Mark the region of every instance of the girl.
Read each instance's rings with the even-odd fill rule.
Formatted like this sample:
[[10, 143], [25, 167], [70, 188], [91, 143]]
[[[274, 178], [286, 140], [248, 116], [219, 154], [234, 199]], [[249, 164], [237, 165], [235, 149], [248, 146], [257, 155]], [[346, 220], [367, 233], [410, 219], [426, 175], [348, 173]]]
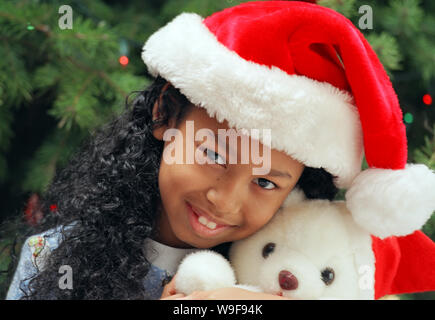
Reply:
[[[123, 114], [93, 136], [56, 177], [45, 196], [43, 210], [56, 203], [56, 214], [46, 213], [39, 237], [32, 237], [24, 244], [18, 267], [8, 294], [10, 299], [157, 299], [161, 297], [176, 298], [172, 283], [163, 290], [183, 256], [196, 249], [210, 248], [225, 253], [228, 244], [251, 235], [266, 224], [295, 187], [301, 188], [308, 198], [334, 199], [338, 188], [349, 188], [346, 199], [356, 221], [375, 235], [396, 234], [405, 235], [420, 227], [434, 210], [435, 175], [423, 165], [406, 165], [406, 137], [397, 99], [387, 76], [373, 51], [357, 29], [345, 18], [336, 12], [310, 3], [281, 1], [261, 1], [245, 3], [216, 13], [205, 19], [193, 14], [182, 14], [152, 35], [145, 44], [142, 57], [155, 80], [151, 86], [139, 94]], [[272, 129], [270, 171], [264, 175], [252, 175], [253, 164], [227, 163], [228, 155], [232, 151], [239, 159], [243, 151], [239, 143], [234, 150], [218, 151], [217, 141], [205, 145], [195, 142], [194, 147], [203, 157], [214, 161], [203, 164], [170, 164], [165, 161], [165, 151], [171, 144], [164, 139], [166, 130], [177, 128], [182, 138], [176, 145], [186, 151], [188, 121], [193, 121], [196, 131], [206, 128], [215, 133], [220, 129]], [[200, 299], [267, 299], [279, 297], [237, 289], [222, 289], [195, 295]], [[64, 286], [59, 284], [59, 269], [63, 266], [72, 271], [73, 277]], [[360, 174], [363, 149], [370, 168]], [[264, 135], [258, 139], [265, 144]], [[409, 215], [410, 207], [416, 214]]]
[[[182, 130], [187, 120], [193, 120], [196, 128], [226, 128], [195, 105], [160, 76], [151, 85], [137, 96], [129, 109], [93, 137], [72, 159], [67, 167], [57, 175], [46, 194], [43, 204], [46, 212], [53, 203], [57, 204], [57, 212], [44, 214], [44, 221], [37, 229], [47, 231], [41, 234], [45, 247], [51, 251], [41, 269], [40, 250], [36, 258], [31, 255], [39, 250], [33, 249], [31, 238], [25, 240], [18, 268], [8, 294], [8, 299], [159, 299], [162, 292], [165, 279], [174, 272], [181, 258], [192, 250], [187, 248], [213, 248], [224, 254], [227, 247], [218, 245], [246, 237], [257, 230], [269, 220], [287, 195], [296, 185], [303, 189], [308, 197], [333, 199], [337, 190], [332, 181], [332, 176], [324, 170], [306, 167], [281, 152], [272, 151], [272, 167], [289, 171], [293, 178], [274, 178], [252, 177], [251, 165], [232, 164], [228, 165], [221, 164], [223, 155], [218, 155], [214, 144], [203, 153], [214, 160], [217, 164], [166, 164], [162, 157], [165, 142], [162, 138], [164, 130], [170, 123]], [[186, 204], [195, 206], [195, 210], [206, 210], [213, 220], [237, 226], [215, 236], [205, 235], [193, 229], [188, 220]], [[59, 288], [59, 268], [63, 265], [70, 266], [73, 271], [73, 290]], [[241, 189], [248, 189], [246, 199], [239, 201]], [[65, 228], [54, 226], [70, 226]], [[154, 265], [149, 262], [154, 259]]]

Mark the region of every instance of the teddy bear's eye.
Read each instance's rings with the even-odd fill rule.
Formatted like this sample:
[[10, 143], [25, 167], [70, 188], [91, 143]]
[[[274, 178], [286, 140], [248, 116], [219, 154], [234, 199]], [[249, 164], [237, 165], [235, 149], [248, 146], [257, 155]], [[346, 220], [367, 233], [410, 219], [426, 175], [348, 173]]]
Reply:
[[327, 267], [321, 271], [321, 278], [323, 282], [327, 285], [329, 285], [334, 281], [335, 275], [334, 270], [331, 268]]
[[275, 247], [275, 243], [269, 243], [267, 244], [263, 247], [262, 254], [264, 258], [266, 258], [274, 251]]

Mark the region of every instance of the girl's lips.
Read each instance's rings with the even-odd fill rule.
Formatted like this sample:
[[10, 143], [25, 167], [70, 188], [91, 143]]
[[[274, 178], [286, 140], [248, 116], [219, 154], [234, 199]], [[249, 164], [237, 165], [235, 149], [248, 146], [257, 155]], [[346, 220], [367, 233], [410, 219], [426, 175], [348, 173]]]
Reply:
[[[215, 229], [211, 229], [202, 224], [198, 221], [199, 217], [199, 215], [195, 212], [190, 204], [186, 202], [186, 205], [188, 212], [189, 221], [194, 231], [198, 234], [205, 237], [212, 237], [217, 235], [232, 227], [233, 226], [227, 225], [225, 225], [217, 224]], [[204, 217], [208, 218], [205, 214]], [[214, 221], [212, 220], [210, 219], [210, 221]]]
[[222, 221], [211, 216], [211, 215], [196, 207], [195, 207], [188, 202], [186, 202], [187, 204], [192, 210], [195, 214], [199, 216], [203, 216], [208, 219], [208, 220], [213, 222], [216, 223], [217, 226], [233, 226], [233, 225]]

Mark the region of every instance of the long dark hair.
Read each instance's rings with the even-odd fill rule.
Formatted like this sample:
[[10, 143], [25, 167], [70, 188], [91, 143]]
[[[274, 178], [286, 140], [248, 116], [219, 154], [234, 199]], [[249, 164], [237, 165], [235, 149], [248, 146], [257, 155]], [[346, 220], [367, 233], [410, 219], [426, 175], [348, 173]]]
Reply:
[[[22, 298], [27, 299], [142, 299], [146, 297], [143, 279], [149, 270], [150, 264], [144, 256], [143, 240], [150, 236], [155, 228], [160, 200], [158, 184], [158, 175], [163, 148], [163, 142], [154, 138], [152, 132], [155, 127], [167, 123], [171, 118], [175, 118], [177, 126], [193, 105], [187, 98], [171, 85], [163, 93], [159, 111], [162, 116], [160, 120], [152, 122], [152, 109], [167, 81], [158, 76], [148, 88], [138, 92], [132, 103], [127, 102], [125, 111], [107, 125], [100, 128], [87, 140], [65, 168], [57, 173], [42, 200], [41, 209], [44, 214], [43, 221], [31, 232], [38, 233], [60, 225], [67, 228], [61, 228], [62, 240], [60, 244], [50, 255], [43, 270], [30, 280], [28, 293]], [[324, 170], [306, 167], [298, 183], [308, 198], [320, 198], [332, 200], [338, 191], [333, 183], [331, 175]], [[58, 287], [59, 275], [58, 270], [61, 265], [69, 265], [74, 272], [74, 290], [63, 290]], [[226, 251], [228, 243], [215, 248], [218, 252]], [[51, 212], [50, 207], [53, 203], [58, 206], [56, 212]]]

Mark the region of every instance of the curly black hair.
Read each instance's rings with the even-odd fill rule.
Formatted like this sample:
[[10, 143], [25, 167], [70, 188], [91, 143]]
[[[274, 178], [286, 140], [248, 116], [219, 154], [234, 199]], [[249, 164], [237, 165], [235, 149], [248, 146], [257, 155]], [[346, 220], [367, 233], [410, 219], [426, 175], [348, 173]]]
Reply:
[[[153, 138], [153, 129], [175, 118], [177, 126], [193, 106], [188, 99], [162, 77], [157, 77], [149, 87], [142, 91], [138, 91], [132, 103], [126, 102], [126, 107], [123, 113], [91, 135], [71, 159], [67, 166], [58, 172], [43, 197], [41, 207], [44, 217], [41, 223], [32, 231], [36, 233], [48, 230], [56, 226], [61, 226], [62, 240], [57, 248], [52, 251], [43, 270], [29, 281], [29, 290], [22, 299], [143, 299], [147, 296], [142, 282], [151, 266], [145, 257], [143, 243], [145, 238], [152, 236], [156, 226], [159, 205], [161, 201], [158, 185], [158, 176], [164, 142]], [[338, 190], [334, 185], [332, 175], [324, 170], [306, 167], [297, 185], [302, 189], [308, 198], [333, 199]], [[58, 287], [59, 275], [58, 270], [61, 265], [69, 265], [74, 271], [74, 290], [63, 290]], [[159, 108], [161, 119], [153, 122], [153, 105], [161, 97]], [[216, 251], [226, 254], [228, 247], [228, 243], [214, 247]], [[49, 210], [52, 204], [58, 205], [55, 214]], [[164, 85], [169, 85], [162, 95]]]

